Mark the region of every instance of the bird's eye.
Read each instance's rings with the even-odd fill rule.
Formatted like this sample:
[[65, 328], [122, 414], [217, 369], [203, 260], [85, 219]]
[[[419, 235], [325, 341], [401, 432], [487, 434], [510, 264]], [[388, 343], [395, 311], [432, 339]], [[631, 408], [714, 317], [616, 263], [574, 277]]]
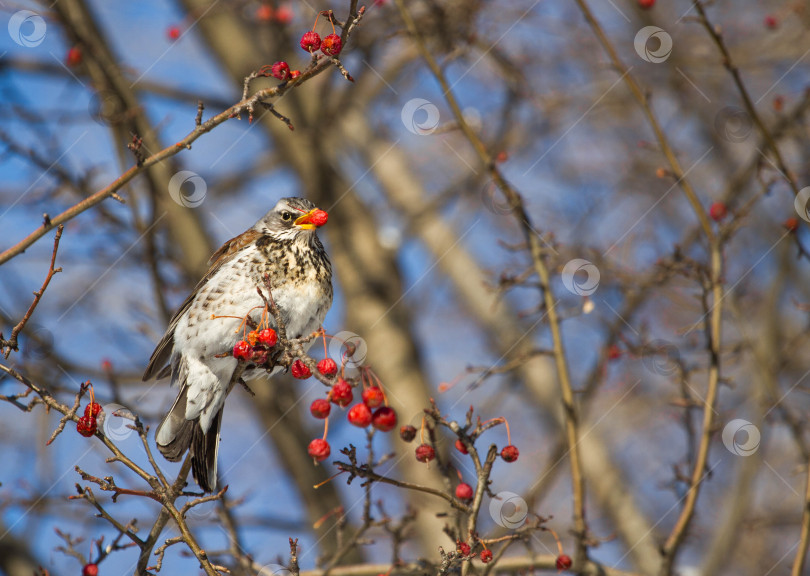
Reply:
[[292, 220], [292, 215], [290, 212], [284, 211], [281, 215], [283, 221], [288, 221]]

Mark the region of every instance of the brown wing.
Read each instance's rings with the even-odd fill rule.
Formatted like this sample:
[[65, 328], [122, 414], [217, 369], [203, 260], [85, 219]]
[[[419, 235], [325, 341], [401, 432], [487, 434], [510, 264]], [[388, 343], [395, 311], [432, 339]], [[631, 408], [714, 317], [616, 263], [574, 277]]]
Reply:
[[225, 242], [212, 256], [209, 261], [210, 268], [172, 318], [166, 332], [152, 354], [148, 365], [142, 377], [143, 381], [147, 381], [155, 377], [162, 378], [169, 374], [164, 369], [169, 364], [173, 350], [174, 342], [174, 332], [181, 316], [186, 312], [205, 283], [213, 277], [222, 265], [230, 260], [237, 253], [260, 236], [260, 232], [253, 229], [249, 230]]

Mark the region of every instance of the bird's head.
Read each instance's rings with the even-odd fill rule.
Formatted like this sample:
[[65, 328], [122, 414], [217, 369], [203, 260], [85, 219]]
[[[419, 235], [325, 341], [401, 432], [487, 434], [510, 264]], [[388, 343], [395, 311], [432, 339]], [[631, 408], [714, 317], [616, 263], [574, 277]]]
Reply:
[[280, 200], [256, 225], [257, 231], [279, 238], [295, 238], [304, 233], [308, 236], [318, 228], [326, 223], [329, 215], [324, 211], [317, 208], [313, 203], [306, 199], [297, 197], [287, 197]]

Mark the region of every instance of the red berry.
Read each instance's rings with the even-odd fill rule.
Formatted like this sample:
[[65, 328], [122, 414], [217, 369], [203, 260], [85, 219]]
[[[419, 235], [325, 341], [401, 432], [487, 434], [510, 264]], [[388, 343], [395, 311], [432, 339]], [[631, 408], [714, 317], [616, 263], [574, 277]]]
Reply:
[[779, 27], [779, 22], [775, 16], [769, 15], [764, 18], [764, 25], [769, 29], [773, 30]]
[[458, 438], [455, 442], [455, 448], [460, 452], [465, 455], [469, 453], [466, 447], [463, 442], [459, 439]]
[[572, 565], [572, 560], [567, 554], [562, 554], [556, 558], [556, 568], [559, 570], [565, 570], [569, 569]]
[[277, 343], [278, 339], [277, 333], [272, 328], [267, 328], [259, 331], [257, 338], [260, 343], [268, 347], [268, 348], [272, 348]]
[[252, 350], [250, 344], [243, 340], [239, 340], [236, 344], [233, 349], [233, 357], [239, 360], [247, 360], [250, 356]]
[[721, 202], [714, 202], [710, 207], [709, 213], [711, 218], [715, 221], [719, 221], [726, 217], [728, 212], [727, 208], [725, 204]]
[[312, 30], [305, 33], [302, 37], [300, 41], [300, 45], [302, 49], [311, 53], [316, 51], [320, 48], [321, 44], [321, 39], [317, 32]]
[[329, 457], [331, 449], [327, 441], [320, 439], [313, 439], [308, 446], [308, 454], [319, 463]]
[[256, 19], [261, 22], [269, 22], [273, 20], [274, 14], [273, 9], [270, 5], [262, 4], [257, 9], [255, 13]]
[[405, 425], [400, 428], [400, 436], [402, 440], [406, 442], [410, 442], [414, 440], [417, 431], [414, 426], [409, 425]]
[[307, 379], [312, 375], [310, 370], [304, 362], [297, 358], [293, 363], [291, 367], [291, 372], [293, 377], [299, 379]]
[[282, 80], [287, 80], [289, 76], [290, 69], [288, 64], [284, 61], [280, 61], [274, 63], [271, 68], [271, 73], [273, 77]]
[[470, 501], [473, 497], [473, 489], [469, 484], [461, 482], [456, 488], [455, 493], [457, 499], [464, 501]]
[[397, 417], [396, 413], [392, 408], [385, 406], [379, 408], [373, 413], [372, 420], [372, 425], [377, 429], [383, 432], [388, 432], [395, 428], [397, 421]]
[[74, 46], [69, 49], [66, 56], [66, 65], [70, 67], [74, 67], [79, 65], [82, 61], [83, 56], [80, 48]]
[[464, 542], [458, 541], [457, 544], [457, 550], [458, 554], [463, 556], [467, 556], [471, 553], [471, 549], [470, 545]]
[[112, 363], [108, 358], [107, 360], [106, 358], [102, 360], [101, 365], [102, 370], [107, 371], [112, 371], [113, 367]]
[[316, 418], [320, 419], [324, 419], [328, 417], [330, 413], [331, 409], [331, 405], [329, 401], [325, 399], [321, 398], [313, 401], [310, 407], [310, 413]]
[[362, 401], [370, 408], [376, 408], [383, 404], [384, 396], [382, 389], [377, 386], [372, 386], [362, 391]]
[[799, 223], [797, 218], [793, 217], [789, 217], [784, 221], [783, 226], [790, 232], [796, 232], [798, 228]]
[[491, 561], [493, 557], [493, 555], [492, 551], [488, 549], [485, 549], [481, 551], [480, 556], [481, 561], [486, 564], [487, 563]]
[[269, 355], [268, 350], [262, 347], [252, 347], [249, 357], [250, 362], [258, 366], [262, 366], [268, 361]]
[[607, 356], [609, 360], [615, 360], [621, 357], [622, 352], [618, 345], [612, 344], [607, 351]]
[[502, 459], [507, 462], [513, 462], [517, 460], [519, 455], [519, 451], [516, 446], [510, 444], [502, 449], [501, 454]]
[[323, 226], [327, 223], [328, 219], [328, 212], [318, 209], [313, 212], [309, 218], [310, 222], [317, 227]]
[[99, 414], [102, 410], [102, 406], [97, 403], [92, 402], [85, 407], [84, 415], [87, 417], [97, 418]]
[[344, 379], [340, 379], [333, 385], [329, 395], [331, 401], [340, 406], [343, 407], [347, 406], [353, 399], [352, 387]]
[[415, 453], [416, 459], [421, 462], [427, 463], [435, 458], [435, 452], [432, 446], [425, 444], [421, 444], [416, 448]]
[[96, 433], [97, 427], [97, 423], [95, 418], [91, 416], [84, 416], [79, 419], [77, 426], [77, 430], [81, 435], [85, 437], [89, 437]]
[[363, 403], [360, 403], [353, 406], [348, 413], [348, 421], [355, 426], [363, 428], [367, 427], [372, 421], [372, 416], [371, 411], [367, 405]]
[[330, 358], [325, 358], [317, 363], [317, 368], [320, 373], [325, 376], [330, 376], [336, 374], [337, 370], [337, 366], [335, 361]]
[[89, 563], [83, 567], [82, 576], [98, 576], [99, 571], [98, 566], [94, 563]]
[[288, 5], [284, 5], [279, 7], [276, 11], [275, 16], [275, 20], [280, 24], [287, 24], [291, 22], [294, 15], [292, 10]]
[[167, 34], [170, 40], [176, 40], [180, 38], [181, 32], [180, 28], [177, 26], [172, 26], [167, 29]]
[[655, 0], [638, 0], [638, 1], [640, 8], [645, 9], [649, 9], [653, 7], [655, 3]]
[[341, 52], [342, 46], [342, 42], [340, 36], [334, 33], [332, 33], [325, 37], [321, 43], [320, 48], [323, 53], [328, 56], [337, 56]]
[[301, 73], [300, 72], [299, 70], [292, 70], [290, 73], [290, 79], [295, 79], [299, 77]]

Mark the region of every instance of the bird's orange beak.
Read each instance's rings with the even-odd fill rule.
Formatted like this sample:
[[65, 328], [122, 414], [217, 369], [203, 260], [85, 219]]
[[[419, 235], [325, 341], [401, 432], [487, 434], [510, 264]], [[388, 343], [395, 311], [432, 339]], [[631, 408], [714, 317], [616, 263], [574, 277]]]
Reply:
[[327, 223], [328, 219], [328, 212], [316, 208], [297, 218], [294, 223], [298, 227], [306, 230], [315, 229]]

